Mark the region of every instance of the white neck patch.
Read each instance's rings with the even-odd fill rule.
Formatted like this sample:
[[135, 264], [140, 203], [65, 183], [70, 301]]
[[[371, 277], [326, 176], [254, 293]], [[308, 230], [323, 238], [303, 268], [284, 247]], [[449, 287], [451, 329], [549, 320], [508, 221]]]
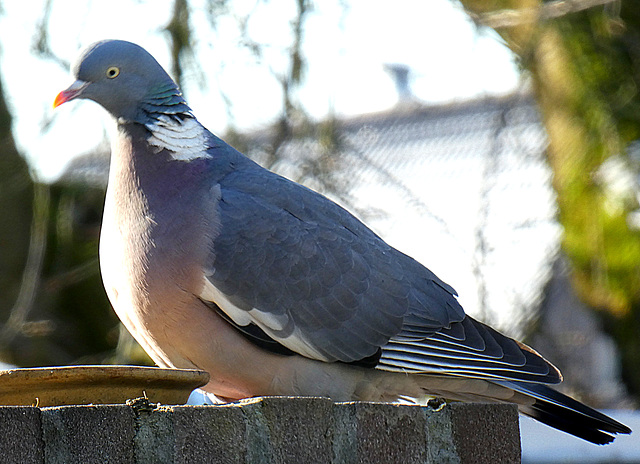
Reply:
[[188, 118], [181, 120], [164, 115], [161, 115], [151, 123], [145, 125], [152, 132], [147, 140], [150, 145], [158, 148], [158, 152], [164, 149], [168, 150], [173, 159], [183, 161], [189, 161], [194, 159], [211, 157], [206, 151], [208, 147], [205, 129], [199, 124], [195, 118]]

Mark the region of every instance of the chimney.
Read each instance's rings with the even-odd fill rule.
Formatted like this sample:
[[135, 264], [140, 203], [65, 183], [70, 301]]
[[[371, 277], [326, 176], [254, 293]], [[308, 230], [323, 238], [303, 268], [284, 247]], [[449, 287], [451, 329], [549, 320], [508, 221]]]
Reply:
[[408, 65], [400, 64], [384, 64], [383, 66], [385, 71], [389, 74], [394, 81], [398, 97], [398, 104], [412, 102], [415, 100], [409, 84], [409, 77], [411, 70]]

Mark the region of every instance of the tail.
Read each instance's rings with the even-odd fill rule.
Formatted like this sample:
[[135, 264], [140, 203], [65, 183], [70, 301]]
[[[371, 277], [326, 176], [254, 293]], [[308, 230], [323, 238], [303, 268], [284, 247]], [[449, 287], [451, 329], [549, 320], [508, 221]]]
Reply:
[[602, 445], [610, 443], [614, 440], [616, 434], [628, 434], [632, 432], [630, 428], [608, 416], [597, 411], [574, 399], [542, 384], [507, 381], [499, 381], [498, 384], [502, 385], [533, 399], [533, 404], [519, 404], [519, 411], [545, 424], [595, 444]]
[[399, 399], [422, 403], [429, 398], [443, 398], [454, 401], [469, 402], [515, 403], [521, 413], [547, 425], [595, 444], [602, 445], [613, 442], [618, 434], [630, 434], [631, 429], [618, 421], [544, 384], [524, 381], [473, 378], [458, 376], [428, 375], [410, 375], [386, 372], [378, 370], [355, 369], [350, 366], [326, 364], [322, 367], [342, 370], [331, 375], [325, 375], [320, 379], [316, 376], [312, 376], [315, 385], [321, 385], [320, 380], [329, 379], [331, 384], [338, 384], [336, 379], [345, 380], [353, 377], [348, 385], [343, 382], [340, 386], [340, 392], [347, 392], [347, 401], [355, 400], [372, 401], [395, 401]]

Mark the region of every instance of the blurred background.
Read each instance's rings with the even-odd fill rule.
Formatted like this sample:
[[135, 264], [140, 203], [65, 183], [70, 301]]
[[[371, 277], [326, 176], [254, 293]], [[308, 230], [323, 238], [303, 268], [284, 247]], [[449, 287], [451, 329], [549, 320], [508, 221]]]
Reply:
[[[422, 262], [456, 289], [467, 312], [534, 346], [564, 372], [565, 380], [560, 389], [598, 408], [636, 410], [640, 391], [640, 11], [632, 0], [430, 0], [371, 1], [357, 0], [199, 0], [23, 1], [0, 0], [0, 239], [0, 362], [21, 367], [97, 363], [151, 363], [113, 314], [102, 287], [97, 256], [100, 225], [109, 161], [109, 134], [114, 124], [102, 109], [90, 102], [75, 102], [52, 111], [53, 97], [72, 82], [69, 68], [80, 49], [99, 39], [116, 38], [134, 41], [152, 53], [180, 85], [195, 114], [205, 126], [266, 167], [324, 193], [356, 214], [391, 244]], [[539, 462], [527, 449], [530, 423], [523, 423], [524, 462]], [[560, 444], [545, 436], [536, 446], [563, 447], [573, 438], [560, 434]], [[617, 454], [618, 462], [640, 462], [639, 454]]]

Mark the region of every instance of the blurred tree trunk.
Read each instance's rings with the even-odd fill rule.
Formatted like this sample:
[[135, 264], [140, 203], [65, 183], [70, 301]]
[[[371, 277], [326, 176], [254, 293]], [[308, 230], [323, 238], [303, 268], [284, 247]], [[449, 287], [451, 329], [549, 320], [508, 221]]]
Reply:
[[621, 348], [625, 381], [636, 396], [640, 393], [640, 284], [640, 232], [629, 225], [629, 213], [639, 207], [634, 190], [613, 196], [602, 176], [602, 163], [615, 157], [621, 160], [622, 171], [615, 174], [616, 180], [632, 170], [633, 160], [627, 155], [630, 145], [640, 137], [640, 12], [633, 2], [594, 0], [545, 2], [538, 0], [462, 0], [463, 4], [479, 24], [493, 27], [521, 59], [521, 64], [530, 74], [549, 139], [548, 160], [554, 174], [553, 183], [557, 195], [559, 218], [564, 230], [562, 247], [571, 264], [575, 291], [592, 307], [602, 309], [610, 330]]
[[0, 225], [0, 323], [4, 324], [8, 319], [12, 309], [17, 301], [20, 291], [23, 273], [29, 250], [30, 230], [34, 192], [33, 184], [25, 161], [19, 153], [15, 145], [12, 135], [12, 119], [5, 101], [1, 81], [0, 83], [0, 210], [2, 214]]

